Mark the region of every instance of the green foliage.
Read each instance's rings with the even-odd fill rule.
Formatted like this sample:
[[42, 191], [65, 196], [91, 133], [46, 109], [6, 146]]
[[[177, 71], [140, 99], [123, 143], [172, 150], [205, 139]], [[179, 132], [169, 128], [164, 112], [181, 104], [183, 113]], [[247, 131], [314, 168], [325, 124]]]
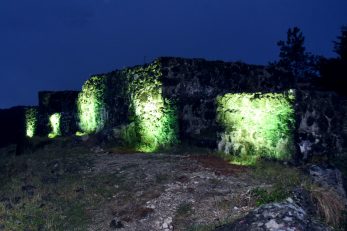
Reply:
[[281, 201], [285, 199], [290, 195], [288, 191], [281, 187], [276, 187], [273, 189], [267, 189], [269, 190], [262, 188], [257, 188], [252, 191], [252, 195], [256, 197], [256, 205], [258, 206], [269, 203], [273, 202], [277, 202]]
[[193, 211], [192, 204], [188, 202], [189, 203], [183, 203], [179, 205], [176, 211], [176, 214], [174, 215], [184, 217], [188, 215]]
[[94, 133], [100, 131], [103, 127], [105, 123], [105, 91], [106, 87], [105, 80], [104, 76], [95, 76], [87, 80], [83, 86], [78, 98], [77, 102], [79, 119], [79, 126], [82, 132], [87, 134]]
[[61, 114], [59, 113], [53, 113], [49, 118], [50, 125], [52, 130], [51, 131], [48, 136], [50, 138], [54, 138], [61, 135], [61, 131], [60, 124]]
[[293, 92], [291, 91], [282, 94], [276, 93], [268, 93], [264, 94], [258, 93], [253, 93], [227, 94], [217, 98], [217, 122], [223, 127], [224, 132], [220, 134], [221, 138], [217, 148], [227, 154], [232, 154], [235, 158], [235, 162], [241, 164], [252, 164], [260, 157], [272, 158], [283, 160], [290, 158], [293, 148], [294, 109], [293, 104], [295, 98]]
[[25, 116], [26, 132], [26, 136], [31, 138], [35, 135], [37, 123], [37, 109], [35, 108], [28, 108], [27, 110], [26, 108]]
[[121, 132], [121, 136], [124, 141], [126, 141], [127, 145], [132, 146], [134, 146], [138, 141], [139, 140], [138, 135], [136, 130], [136, 126], [134, 122], [132, 122], [126, 126], [122, 128]]
[[127, 94], [130, 99], [131, 123], [122, 132], [124, 140], [130, 145], [143, 152], [151, 152], [157, 150], [158, 148], [165, 147], [172, 144], [177, 143], [177, 111], [175, 105], [169, 100], [162, 97], [162, 89], [160, 65], [158, 61], [146, 67], [139, 67], [125, 70], [125, 75], [127, 76], [128, 80]]
[[309, 181], [307, 179], [299, 169], [287, 166], [277, 162], [269, 161], [260, 161], [253, 167], [252, 176], [258, 181], [271, 186], [266, 188], [256, 188], [252, 191], [252, 195], [255, 199], [256, 205], [259, 206], [263, 204], [282, 201], [291, 195], [294, 189], [305, 184]]

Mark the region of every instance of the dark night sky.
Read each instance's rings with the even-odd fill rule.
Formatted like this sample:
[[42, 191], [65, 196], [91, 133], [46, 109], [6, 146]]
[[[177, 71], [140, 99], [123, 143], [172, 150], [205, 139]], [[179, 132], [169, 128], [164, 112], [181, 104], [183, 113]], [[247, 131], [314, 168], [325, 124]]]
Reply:
[[147, 62], [159, 56], [197, 57], [230, 61], [244, 61], [248, 63], [263, 64], [277, 59], [278, 53], [277, 41], [284, 38], [289, 27], [298, 26], [304, 31], [308, 51], [329, 57], [334, 56], [332, 42], [339, 34], [341, 25], [347, 24], [347, 0], [342, 0], [0, 0], [0, 108], [18, 105], [33, 105], [37, 103], [37, 90], [57, 90], [80, 89], [83, 83], [91, 74], [106, 72], [124, 67], [143, 63], [145, 55]]

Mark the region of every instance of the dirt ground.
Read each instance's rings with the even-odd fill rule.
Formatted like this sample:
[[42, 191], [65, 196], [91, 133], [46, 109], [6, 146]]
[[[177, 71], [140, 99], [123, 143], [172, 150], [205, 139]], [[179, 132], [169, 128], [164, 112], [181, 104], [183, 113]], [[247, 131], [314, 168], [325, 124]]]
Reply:
[[2, 150], [0, 201], [0, 230], [127, 230], [131, 231], [160, 230], [211, 230], [220, 225], [240, 218], [256, 207], [256, 203], [251, 192], [256, 188], [266, 188], [271, 186], [267, 180], [255, 179], [252, 168], [232, 165], [219, 157], [195, 152], [156, 153], [148, 154], [104, 149], [99, 147], [84, 147], [74, 144], [66, 145], [63, 141], [60, 145], [49, 145], [18, 157], [14, 156], [14, 151], [10, 149]]
[[[216, 157], [192, 157], [188, 155], [146, 154], [100, 154], [93, 158], [93, 166], [89, 174], [97, 174], [108, 173], [117, 175], [126, 181], [126, 185], [114, 185], [119, 191], [115, 193], [110, 200], [94, 212], [94, 219], [88, 230], [109, 230], [110, 221], [115, 218], [124, 225], [123, 230], [177, 230], [198, 229], [206, 224], [212, 226], [238, 218], [251, 209], [247, 196], [256, 183], [247, 175], [246, 170], [237, 166], [225, 165], [224, 161]], [[118, 189], [128, 186], [127, 191]]]

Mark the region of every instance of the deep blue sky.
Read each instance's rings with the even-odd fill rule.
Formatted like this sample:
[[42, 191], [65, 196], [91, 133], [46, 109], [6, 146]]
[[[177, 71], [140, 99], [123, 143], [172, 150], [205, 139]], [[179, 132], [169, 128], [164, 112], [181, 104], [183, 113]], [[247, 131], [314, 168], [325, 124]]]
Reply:
[[332, 42], [339, 35], [340, 27], [347, 22], [347, 0], [341, 0], [0, 0], [0, 108], [18, 105], [32, 105], [37, 103], [37, 90], [55, 90], [80, 89], [82, 84], [91, 74], [106, 72], [124, 67], [143, 63], [146, 55], [148, 61], [159, 56], [197, 57], [230, 61], [243, 61], [256, 64], [265, 64], [276, 59], [278, 55], [277, 40], [285, 39], [287, 28], [298, 25], [304, 33], [308, 50], [314, 53], [330, 57], [334, 56]]

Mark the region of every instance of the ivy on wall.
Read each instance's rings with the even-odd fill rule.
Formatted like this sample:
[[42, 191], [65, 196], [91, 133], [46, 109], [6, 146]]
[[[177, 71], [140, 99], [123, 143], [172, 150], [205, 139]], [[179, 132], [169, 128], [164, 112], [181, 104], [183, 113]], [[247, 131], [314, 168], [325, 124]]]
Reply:
[[49, 138], [54, 138], [61, 135], [61, 130], [60, 126], [61, 118], [61, 114], [59, 113], [54, 113], [49, 117], [49, 121], [51, 129], [51, 131], [48, 135]]
[[177, 114], [177, 110], [174, 103], [162, 96], [162, 88], [160, 63], [156, 61], [146, 67], [138, 67], [125, 70], [125, 74], [128, 82], [127, 93], [126, 93], [130, 100], [130, 119], [131, 123], [123, 129], [122, 136], [128, 145], [135, 147], [137, 150], [145, 152], [152, 152], [161, 147], [165, 147], [178, 142], [177, 137], [178, 123]]
[[218, 145], [218, 149], [227, 154], [232, 154], [234, 158], [234, 162], [241, 164], [253, 164], [259, 157], [263, 157], [282, 160], [289, 159], [294, 151], [293, 139], [294, 123], [295, 122], [293, 105], [295, 98], [294, 92], [291, 90], [285, 93], [251, 93], [229, 94], [217, 97], [217, 121], [223, 128], [224, 132], [220, 133], [220, 137]]
[[85, 82], [80, 93], [79, 92], [77, 103], [79, 122], [79, 127], [81, 131], [76, 134], [89, 134], [94, 133], [100, 131], [104, 127], [106, 118], [105, 117], [105, 88], [106, 90], [105, 77], [103, 76], [93, 76]]
[[25, 112], [25, 122], [26, 136], [31, 138], [35, 135], [37, 124], [37, 115], [38, 113], [36, 108], [27, 108]]

